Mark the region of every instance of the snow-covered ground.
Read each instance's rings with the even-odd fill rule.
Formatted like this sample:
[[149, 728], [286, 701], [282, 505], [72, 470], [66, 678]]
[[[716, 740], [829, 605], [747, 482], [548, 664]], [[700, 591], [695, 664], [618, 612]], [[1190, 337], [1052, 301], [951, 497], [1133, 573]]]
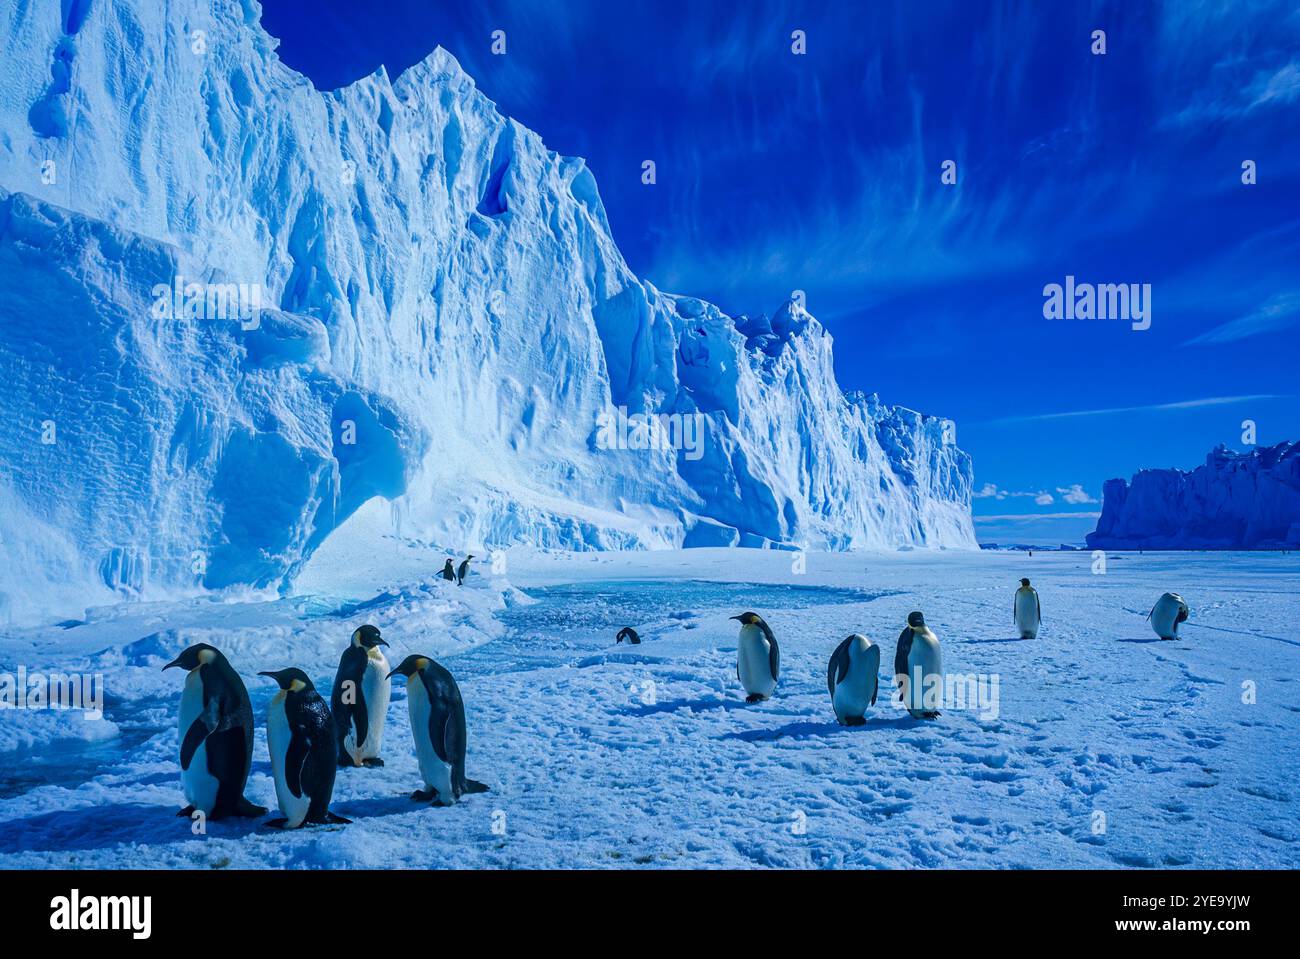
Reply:
[[[84, 624], [6, 632], [0, 640], [0, 670], [102, 672], [107, 692], [105, 720], [85, 721], [78, 713], [0, 712], [0, 867], [826, 867], [1298, 867], [1300, 853], [1293, 801], [1300, 730], [1299, 556], [1274, 554], [1110, 554], [1105, 575], [1094, 575], [1089, 553], [906, 552], [891, 554], [808, 554], [801, 574], [796, 553], [739, 550], [567, 554], [511, 552], [502, 576], [483, 563], [462, 590], [431, 576], [442, 554], [406, 547], [409, 582], [382, 589], [361, 558], [329, 557], [328, 547], [296, 598], [122, 606], [92, 614]], [[181, 677], [158, 670], [182, 646], [203, 639], [223, 649], [249, 686], [259, 724], [249, 797], [274, 805], [263, 722], [273, 684], [256, 671], [299, 664], [326, 694], [350, 629], [367, 620], [382, 627], [394, 661], [410, 652], [432, 653], [458, 676], [469, 722], [468, 774], [493, 788], [444, 810], [409, 800], [418, 784], [402, 686], [393, 689], [383, 768], [340, 770], [333, 808], [354, 824], [281, 833], [253, 821], [213, 822], [201, 837], [173, 813], [181, 806], [175, 720]], [[997, 715], [949, 708], [937, 722], [916, 722], [886, 702], [890, 678], [864, 728], [835, 726], [825, 683], [827, 657], [841, 638], [857, 630], [883, 645], [882, 673], [891, 673], [895, 639], [910, 609], [922, 609], [940, 638], [948, 672], [998, 678]], [[749, 608], [766, 616], [783, 648], [783, 674], [774, 700], [747, 707], [734, 675], [736, 614]], [[1160, 642], [1143, 619], [1151, 603], [1168, 588], [1182, 593], [1193, 610], [1182, 641]], [[1036, 641], [1014, 639], [1010, 601], [1019, 576], [1030, 576], [1041, 593], [1046, 624]], [[642, 646], [613, 645], [623, 624], [640, 630]]]

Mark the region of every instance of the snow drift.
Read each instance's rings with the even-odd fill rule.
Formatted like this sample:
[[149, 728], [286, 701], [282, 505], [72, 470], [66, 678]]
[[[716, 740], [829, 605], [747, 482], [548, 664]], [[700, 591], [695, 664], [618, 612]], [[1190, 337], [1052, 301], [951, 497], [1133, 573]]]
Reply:
[[1286, 442], [1240, 454], [1219, 445], [1207, 457], [1206, 463], [1189, 472], [1176, 469], [1142, 470], [1130, 481], [1111, 479], [1103, 486], [1103, 506], [1096, 530], [1087, 536], [1088, 547], [1108, 549], [1248, 549], [1300, 547], [1300, 443]]
[[[976, 546], [970, 516], [971, 465], [947, 421], [841, 392], [834, 379], [830, 336], [795, 302], [767, 317], [729, 316], [701, 300], [663, 293], [633, 275], [615, 246], [593, 176], [581, 160], [550, 152], [537, 135], [504, 117], [441, 48], [391, 82], [383, 69], [339, 91], [321, 92], [277, 59], [255, 3], [188, 0], [156, 6], [104, 0], [4, 5], [0, 22], [0, 361], [6, 429], [0, 433], [0, 604], [18, 616], [125, 595], [240, 584], [285, 589], [319, 543], [333, 535], [366, 550], [390, 534], [455, 545], [533, 544], [576, 549], [712, 545], [861, 547]], [[700, 416], [702, 456], [675, 449], [606, 449], [598, 440], [600, 415], [622, 407], [629, 413]], [[254, 291], [261, 308], [230, 314], [224, 295]]]

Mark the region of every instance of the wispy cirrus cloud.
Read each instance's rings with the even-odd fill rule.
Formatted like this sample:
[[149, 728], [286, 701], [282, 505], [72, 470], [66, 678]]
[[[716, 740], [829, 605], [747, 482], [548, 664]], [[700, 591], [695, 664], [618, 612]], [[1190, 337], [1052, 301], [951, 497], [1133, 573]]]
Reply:
[[1226, 343], [1287, 328], [1300, 323], [1300, 290], [1274, 296], [1253, 311], [1214, 328], [1187, 341], [1183, 346], [1206, 345]]
[[1045, 421], [1122, 414], [1173, 411], [1288, 398], [1287, 394], [1247, 394], [1245, 395], [1209, 397], [1168, 403], [1105, 408], [1013, 416], [987, 421], [987, 425], [997, 425]]

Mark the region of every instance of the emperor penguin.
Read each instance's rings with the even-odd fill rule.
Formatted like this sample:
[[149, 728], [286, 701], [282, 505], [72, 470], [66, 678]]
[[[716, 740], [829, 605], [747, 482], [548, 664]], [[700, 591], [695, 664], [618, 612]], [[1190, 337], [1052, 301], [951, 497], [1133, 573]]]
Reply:
[[921, 611], [914, 611], [908, 615], [907, 625], [899, 636], [895, 659], [895, 676], [902, 702], [913, 718], [933, 719], [941, 715], [937, 708], [943, 687], [941, 652], [938, 639], [926, 624]]
[[1148, 615], [1152, 628], [1161, 639], [1172, 640], [1179, 639], [1178, 626], [1189, 618], [1189, 608], [1181, 596], [1172, 592], [1166, 592], [1158, 600]]
[[629, 643], [633, 645], [640, 644], [641, 640], [637, 632], [632, 627], [628, 626], [621, 629], [617, 635], [616, 640], [616, 644], [621, 644], [625, 637], [628, 639]]
[[447, 558], [443, 569], [440, 574], [446, 581], [455, 581], [456, 577], [453, 561], [451, 558]]
[[741, 622], [738, 640], [737, 659], [737, 676], [747, 694], [746, 702], [753, 703], [768, 699], [773, 695], [779, 676], [780, 656], [778, 644], [770, 627], [761, 617], [751, 611], [730, 618]]
[[253, 817], [263, 815], [267, 809], [251, 803], [243, 796], [250, 770], [253, 740], [253, 718], [250, 700], [244, 683], [219, 650], [201, 642], [186, 649], [163, 669], [181, 667], [188, 671], [180, 703], [178, 729], [179, 755], [183, 791], [188, 805], [177, 814], [190, 817], [198, 810], [208, 819], [217, 820], [230, 816]]
[[465, 560], [459, 566], [457, 570], [457, 585], [463, 585], [464, 578], [468, 575], [470, 568], [470, 564], [475, 555], [469, 553]]
[[353, 631], [349, 645], [341, 657], [332, 690], [330, 706], [336, 732], [338, 766], [346, 767], [363, 766], [383, 766], [383, 760], [379, 757], [385, 720], [390, 697], [389, 664], [380, 648], [388, 646], [375, 626], [366, 624]]
[[827, 675], [828, 688], [837, 720], [841, 725], [858, 726], [865, 724], [865, 710], [876, 703], [881, 652], [879, 647], [860, 634], [852, 634], [839, 644], [830, 657]]
[[333, 723], [328, 707], [304, 672], [296, 667], [258, 673], [275, 680], [281, 689], [269, 703], [267, 717], [267, 737], [278, 804], [283, 817], [269, 821], [266, 825], [275, 828], [295, 829], [305, 824], [345, 824], [351, 821], [329, 812], [336, 772]]
[[1013, 604], [1013, 616], [1016, 627], [1022, 639], [1032, 639], [1036, 637], [1041, 621], [1041, 602], [1035, 589], [1031, 586], [1029, 578], [1022, 578], [1020, 587], [1016, 592]]
[[429, 657], [417, 654], [408, 656], [389, 674], [406, 676], [409, 717], [420, 772], [426, 788], [412, 793], [412, 800], [435, 802], [446, 807], [455, 804], [463, 794], [485, 792], [489, 786], [465, 777], [466, 733], [465, 711], [460, 691], [452, 674]]

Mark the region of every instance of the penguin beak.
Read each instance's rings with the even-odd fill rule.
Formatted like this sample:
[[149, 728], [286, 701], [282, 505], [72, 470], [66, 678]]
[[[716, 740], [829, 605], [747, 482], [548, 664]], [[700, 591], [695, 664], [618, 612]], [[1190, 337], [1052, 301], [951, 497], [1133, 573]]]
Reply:
[[735, 615], [731, 617], [729, 617], [729, 619], [734, 620], [741, 620], [743, 616], [739, 615]]
[[375, 641], [376, 645], [387, 647], [390, 645], [386, 641], [381, 638], [377, 637]]
[[162, 670], [165, 671], [170, 668], [177, 667], [181, 665], [179, 657], [163, 667], [162, 666]]
[[400, 670], [395, 668], [384, 678], [391, 679], [395, 675], [399, 674]]

